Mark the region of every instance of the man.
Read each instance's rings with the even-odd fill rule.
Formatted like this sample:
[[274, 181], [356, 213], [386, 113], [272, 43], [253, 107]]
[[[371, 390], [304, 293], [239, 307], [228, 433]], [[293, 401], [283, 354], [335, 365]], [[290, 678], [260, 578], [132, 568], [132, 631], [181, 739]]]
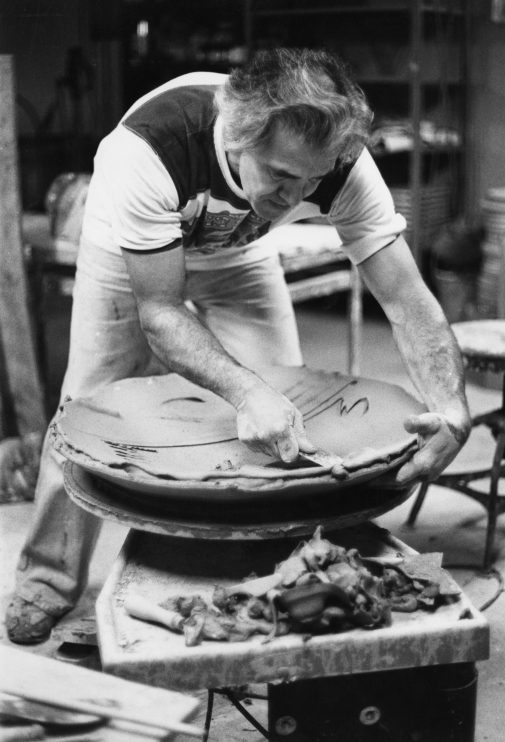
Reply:
[[[238, 437], [248, 445], [289, 463], [315, 448], [305, 435], [301, 414], [287, 398], [267, 386], [257, 370], [267, 363], [297, 365], [302, 363], [293, 310], [277, 257], [254, 240], [280, 224], [322, 215], [337, 228], [346, 251], [388, 316], [402, 357], [429, 411], [406, 421], [407, 431], [418, 434], [421, 449], [397, 473], [400, 482], [436, 475], [453, 459], [468, 435], [469, 423], [459, 352], [443, 313], [423, 282], [401, 233], [405, 225], [365, 145], [372, 116], [361, 92], [350, 80], [338, 60], [324, 52], [281, 49], [258, 54], [246, 67], [226, 76], [200, 73], [173, 80], [137, 102], [98, 149], [86, 207], [75, 285], [69, 361], [61, 395], [80, 396], [94, 392], [101, 385], [121, 378], [174, 371], [220, 395], [236, 408]], [[72, 504], [63, 490], [60, 459], [46, 441], [38, 480], [35, 519], [19, 562], [17, 592], [8, 610], [7, 627], [12, 640], [26, 643], [44, 640], [59, 617], [73, 606], [85, 584], [88, 564], [98, 531], [97, 520]]]

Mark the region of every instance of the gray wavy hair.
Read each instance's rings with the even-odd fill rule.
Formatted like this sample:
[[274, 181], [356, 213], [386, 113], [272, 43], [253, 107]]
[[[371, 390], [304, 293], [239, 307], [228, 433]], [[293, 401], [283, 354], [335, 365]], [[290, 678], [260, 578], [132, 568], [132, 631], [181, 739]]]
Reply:
[[223, 123], [223, 133], [225, 148], [231, 151], [244, 151], [266, 143], [278, 123], [291, 133], [302, 137], [308, 145], [331, 152], [342, 163], [354, 160], [368, 140], [373, 115], [362, 91], [351, 79], [344, 64], [338, 57], [323, 50], [277, 48], [256, 53], [246, 66], [233, 70], [225, 84], [217, 89], [215, 102]]

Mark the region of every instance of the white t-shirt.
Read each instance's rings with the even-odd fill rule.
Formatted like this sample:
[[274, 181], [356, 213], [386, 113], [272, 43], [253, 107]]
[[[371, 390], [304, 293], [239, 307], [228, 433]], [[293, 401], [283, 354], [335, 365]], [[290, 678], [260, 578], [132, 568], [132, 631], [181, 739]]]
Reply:
[[97, 152], [84, 215], [83, 237], [111, 252], [120, 253], [120, 247], [142, 251], [183, 244], [188, 268], [201, 269], [239, 264], [258, 257], [258, 251], [272, 249], [264, 246], [255, 247], [258, 238], [276, 227], [303, 219], [323, 217], [337, 229], [343, 249], [353, 263], [358, 264], [394, 240], [406, 227], [404, 218], [396, 213], [391, 195], [371, 155], [365, 148], [354, 164], [337, 169], [323, 180], [316, 191], [274, 223], [267, 222], [253, 212], [244, 193], [232, 177], [223, 145], [221, 119], [216, 114], [213, 102], [215, 88], [224, 82], [226, 76], [213, 73], [192, 73], [171, 81], [149, 93], [134, 104], [118, 125], [100, 144]]

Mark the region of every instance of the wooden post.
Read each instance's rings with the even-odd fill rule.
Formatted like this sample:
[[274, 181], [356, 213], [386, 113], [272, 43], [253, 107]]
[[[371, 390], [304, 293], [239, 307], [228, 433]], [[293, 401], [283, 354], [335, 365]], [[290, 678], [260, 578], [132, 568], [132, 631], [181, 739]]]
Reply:
[[421, 50], [423, 34], [423, 5], [421, 0], [413, 0], [411, 7], [411, 32], [409, 69], [410, 77], [410, 116], [413, 128], [413, 146], [410, 156], [410, 189], [411, 223], [410, 246], [418, 267], [422, 268], [422, 242], [420, 237], [421, 223], [422, 183], [422, 156], [421, 152], [422, 144], [420, 129], [423, 105], [421, 87]]
[[502, 236], [499, 241], [501, 246], [500, 263], [498, 275], [497, 309], [497, 319], [505, 319], [505, 236]]
[[353, 265], [351, 267], [349, 308], [348, 312], [349, 316], [349, 341], [348, 346], [349, 350], [348, 373], [353, 376], [359, 375], [360, 371], [361, 349], [361, 333], [363, 318], [363, 313], [362, 300], [363, 302], [361, 279], [357, 267]]
[[15, 104], [13, 59], [11, 55], [0, 55], [0, 296], [0, 332], [8, 389], [1, 392], [11, 394], [17, 422], [18, 433], [22, 436], [32, 432], [42, 431], [46, 426], [44, 399], [35, 353], [28, 304], [27, 283], [23, 258], [21, 230], [21, 214], [15, 124]]

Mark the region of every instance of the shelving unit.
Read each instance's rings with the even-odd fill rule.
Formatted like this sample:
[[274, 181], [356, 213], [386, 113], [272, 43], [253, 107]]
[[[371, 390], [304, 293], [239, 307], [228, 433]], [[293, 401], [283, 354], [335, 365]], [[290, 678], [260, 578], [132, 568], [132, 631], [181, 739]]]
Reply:
[[[225, 72], [247, 60], [255, 50], [277, 46], [324, 47], [345, 59], [365, 92], [376, 115], [377, 125], [370, 148], [397, 204], [397, 209], [407, 218], [407, 238], [415, 258], [423, 272], [427, 267], [431, 240], [437, 230], [461, 212], [465, 196], [464, 179], [468, 28], [468, 0], [357, 0], [345, 2], [334, 0], [287, 0], [122, 0], [125, 47], [125, 106], [161, 82], [187, 72], [201, 69]], [[294, 244], [294, 256], [281, 255], [284, 268], [295, 302], [343, 291], [350, 291], [349, 314], [354, 346], [358, 346], [362, 294], [357, 277], [342, 252], [338, 263], [299, 252]], [[379, 124], [385, 120], [402, 121], [403, 135], [383, 133], [383, 141], [379, 141]]]
[[167, 80], [189, 72], [202, 70], [227, 73], [231, 68], [243, 63], [247, 57], [246, 39], [248, 16], [246, 0], [121, 0], [121, 22], [124, 53], [124, 103], [126, 108], [140, 96]]
[[[377, 145], [371, 148], [378, 165], [398, 202], [399, 210], [407, 210], [408, 230], [407, 236], [414, 256], [421, 266], [436, 230], [456, 215], [464, 202], [464, 168], [467, 71], [468, 21], [467, 0], [399, 0], [387, 2], [380, 0], [358, 0], [344, 3], [313, 0], [310, 7], [305, 0], [247, 0], [246, 43], [250, 54], [257, 49], [272, 46], [323, 46], [336, 52], [348, 62], [357, 80], [367, 95], [379, 124], [381, 119], [403, 119], [404, 129], [403, 144], [398, 136], [391, 136], [391, 147]], [[431, 137], [427, 137], [426, 116], [434, 116]]]
[[[465, 182], [467, 57], [469, 16], [468, 0], [358, 0], [343, 2], [332, 0], [273, 0], [122, 0], [122, 24], [124, 44], [125, 106], [154, 86], [183, 73], [199, 69], [226, 72], [245, 61], [254, 50], [274, 46], [324, 46], [344, 57], [367, 96], [376, 115], [377, 131], [383, 119], [402, 120], [404, 129], [403, 145], [397, 136], [389, 135], [389, 143], [376, 143], [372, 150], [381, 171], [408, 220], [407, 237], [416, 260], [422, 267], [437, 229], [462, 211], [465, 200]], [[430, 137], [424, 121], [432, 121]]]

